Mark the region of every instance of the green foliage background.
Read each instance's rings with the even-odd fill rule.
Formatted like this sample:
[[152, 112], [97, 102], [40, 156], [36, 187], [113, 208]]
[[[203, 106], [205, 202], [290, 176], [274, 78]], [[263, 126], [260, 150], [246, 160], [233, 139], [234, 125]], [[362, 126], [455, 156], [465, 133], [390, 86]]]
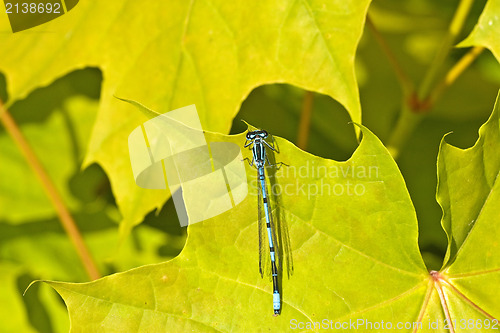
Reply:
[[[309, 252], [296, 245], [296, 273], [283, 287], [291, 305], [279, 322], [258, 322], [270, 312], [270, 294], [254, 296], [242, 286], [223, 285], [225, 290], [238, 290], [233, 294], [218, 293], [206, 272], [186, 276], [186, 283], [163, 291], [164, 313], [181, 314], [171, 326], [181, 329], [233, 331], [287, 330], [289, 318], [346, 318], [360, 312], [375, 320], [390, 311], [414, 322], [424, 299], [430, 299], [425, 318], [444, 318], [437, 291], [428, 292], [426, 268], [439, 270], [446, 259], [443, 273], [456, 274], [498, 268], [498, 228], [491, 227], [499, 213], [492, 208], [461, 260], [457, 253], [470, 228], [466, 226], [485, 207], [494, 206], [498, 191], [493, 191], [498, 170], [498, 115], [493, 115], [473, 150], [462, 151], [452, 147], [469, 148], [478, 140], [478, 130], [491, 114], [500, 84], [499, 54], [500, 8], [499, 0], [475, 1], [454, 41], [464, 48], [452, 48], [437, 71], [435, 84], [475, 45], [488, 47], [438, 99], [402, 147], [396, 166], [380, 142], [388, 145], [408, 96], [389, 60], [365, 22], [366, 12], [411, 80], [418, 88], [445, 38], [456, 7], [468, 1], [336, 1], [274, 1], [257, 4], [213, 2], [125, 2], [111, 1], [82, 3], [58, 19], [29, 31], [11, 34], [6, 20], [0, 15], [0, 96], [42, 162], [74, 216], [103, 276], [146, 265], [162, 263], [185, 251], [171, 263], [148, 266], [87, 285], [53, 284], [68, 304], [74, 331], [98, 331], [95, 319], [71, 310], [91, 295], [111, 300], [133, 319], [108, 323], [125, 331], [159, 331], [163, 318], [150, 317], [151, 327], [137, 326], [137, 312], [126, 305], [138, 301], [121, 294], [130, 289], [149, 290], [143, 283], [151, 277], [169, 276], [201, 267], [210, 271], [228, 250], [242, 252], [243, 273], [232, 270], [229, 276], [266, 290], [270, 284], [258, 276], [251, 243], [239, 244], [236, 236], [241, 227], [256, 222], [241, 216], [253, 210], [252, 202], [223, 218], [194, 227], [186, 247], [186, 230], [180, 228], [168, 193], [138, 189], [129, 168], [127, 134], [147, 118], [134, 108], [115, 99], [113, 95], [136, 100], [160, 112], [196, 102], [204, 127], [215, 132], [237, 134], [247, 129], [241, 119], [296, 144], [305, 90], [315, 91], [308, 152], [318, 157], [307, 155], [281, 139], [282, 159], [290, 164], [313, 157], [328, 165], [342, 161], [375, 155], [393, 180], [397, 196], [406, 198], [400, 215], [385, 218], [386, 224], [408, 223], [392, 235], [399, 243], [386, 239], [380, 243], [388, 252], [374, 255], [375, 259], [409, 272], [387, 278], [384, 270], [373, 272], [373, 281], [365, 276], [375, 262], [361, 262], [357, 255], [349, 254], [344, 260], [357, 265], [330, 265], [324, 253], [341, 251], [333, 245], [347, 227], [357, 225], [353, 213], [360, 206], [376, 202], [355, 203], [333, 230], [320, 218], [303, 218], [316, 208], [302, 201], [288, 203], [291, 224], [295, 244], [306, 243], [306, 236], [320, 229], [324, 238], [307, 244]], [[66, 332], [70, 329], [65, 305], [49, 286], [35, 283], [23, 298], [22, 294], [31, 281], [39, 279], [74, 282], [88, 282], [87, 275], [38, 180], [10, 136], [0, 126], [0, 332]], [[495, 299], [498, 273], [477, 279], [458, 279], [457, 286], [490, 314], [500, 315], [500, 305]], [[324, 295], [308, 299], [305, 304], [293, 304], [303, 290], [324, 290], [336, 286], [347, 302]], [[482, 319], [481, 313], [450, 293], [451, 311]], [[203, 302], [211, 297], [217, 300], [193, 316], [188, 307], [169, 308], [174, 302]], [[355, 128], [350, 121], [364, 124], [364, 140], [359, 150]], [[215, 309], [221, 305], [232, 307], [234, 320], [229, 322]], [[210, 245], [208, 236], [225, 227], [225, 237]], [[248, 315], [249, 299], [262, 305], [262, 311]], [[407, 295], [397, 305], [375, 307], [399, 295]], [[89, 308], [92, 314], [107, 313], [106, 305], [94, 304]], [[197, 287], [202, 288], [205, 296], [177, 295]], [[366, 225], [357, 232], [384, 239]], [[226, 227], [223, 219], [243, 221], [232, 230]], [[385, 280], [378, 293], [370, 293], [370, 285]], [[242, 136], [223, 136], [226, 141], [242, 143]], [[247, 229], [249, 240], [257, 234], [256, 225]], [[413, 260], [392, 258], [400, 250]], [[377, 253], [378, 246], [367, 244], [364, 251]], [[485, 244], [493, 250], [488, 260], [483, 252]], [[203, 261], [192, 263], [198, 247]], [[442, 169], [445, 165], [459, 170], [452, 174]], [[326, 280], [308, 285], [319, 276]], [[387, 208], [393, 201], [377, 203]], [[450, 215], [462, 216], [462, 220], [450, 219]], [[203, 318], [198, 324], [189, 318]], [[463, 179], [472, 179], [466, 187]]]

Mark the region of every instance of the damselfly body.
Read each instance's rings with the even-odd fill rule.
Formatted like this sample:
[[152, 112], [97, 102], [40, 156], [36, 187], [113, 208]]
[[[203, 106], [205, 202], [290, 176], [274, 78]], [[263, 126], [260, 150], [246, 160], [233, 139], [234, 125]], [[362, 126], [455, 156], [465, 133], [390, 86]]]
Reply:
[[[258, 219], [259, 229], [259, 270], [262, 277], [266, 272], [266, 262], [271, 264], [270, 271], [273, 284], [273, 307], [275, 316], [280, 314], [281, 310], [281, 293], [279, 284], [282, 271], [282, 263], [281, 256], [286, 255], [287, 257], [288, 274], [293, 270], [293, 265], [291, 261], [291, 255], [289, 252], [289, 242], [288, 233], [285, 225], [278, 219], [277, 223], [274, 223], [272, 211], [266, 183], [266, 167], [281, 167], [284, 163], [271, 164], [267, 152], [267, 148], [273, 153], [280, 153], [274, 143], [270, 144], [265, 140], [270, 135], [264, 130], [255, 130], [247, 132], [244, 148], [251, 147], [252, 153], [252, 160], [248, 161], [250, 165], [255, 167], [258, 173], [259, 193], [258, 207], [259, 209]], [[265, 220], [265, 226], [261, 214], [261, 207], [264, 206]], [[267, 249], [269, 249], [269, 255], [267, 255]], [[276, 228], [279, 226], [283, 226], [283, 228]], [[265, 240], [267, 233], [267, 243]], [[286, 251], [285, 255], [282, 251]]]

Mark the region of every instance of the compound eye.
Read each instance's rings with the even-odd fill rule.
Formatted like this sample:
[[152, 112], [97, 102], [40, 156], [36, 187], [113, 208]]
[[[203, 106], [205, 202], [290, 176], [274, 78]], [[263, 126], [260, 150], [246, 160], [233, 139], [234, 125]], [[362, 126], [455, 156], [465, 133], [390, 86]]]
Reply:
[[267, 138], [268, 134], [268, 132], [264, 130], [262, 130], [260, 134], [261, 137], [263, 138]]
[[246, 139], [249, 140], [253, 140], [255, 138], [255, 134], [252, 132], [248, 132], [246, 135]]

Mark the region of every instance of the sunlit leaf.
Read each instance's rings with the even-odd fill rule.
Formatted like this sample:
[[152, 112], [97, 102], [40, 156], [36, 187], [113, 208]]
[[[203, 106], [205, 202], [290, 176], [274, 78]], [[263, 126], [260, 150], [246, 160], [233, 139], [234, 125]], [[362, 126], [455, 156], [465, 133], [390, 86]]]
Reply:
[[[439, 183], [437, 198], [444, 211], [442, 223], [444, 228], [447, 233], [449, 242], [446, 260], [453, 261], [466, 242], [470, 242], [469, 237], [478, 233], [475, 226], [479, 221], [493, 221], [494, 215], [487, 216], [490, 206], [499, 206], [495, 198], [495, 194], [499, 185], [497, 181], [500, 170], [500, 131], [499, 113], [500, 103], [497, 101], [494, 111], [489, 119], [479, 130], [479, 138], [474, 147], [464, 150], [451, 146], [443, 139], [441, 144], [438, 163], [439, 175]], [[480, 222], [486, 224], [491, 222]]]
[[500, 34], [500, 0], [488, 0], [484, 10], [477, 24], [472, 32], [464, 41], [459, 44], [459, 46], [483, 46], [489, 49], [494, 54], [498, 61], [500, 61], [500, 40], [498, 37]]
[[[418, 311], [428, 279], [417, 245], [417, 221], [410, 199], [396, 165], [387, 151], [373, 134], [364, 129], [364, 139], [352, 158], [345, 163], [318, 158], [301, 151], [286, 141], [278, 140], [281, 153], [276, 158], [290, 165], [277, 172], [276, 181], [281, 189], [287, 189], [288, 195], [282, 194], [281, 216], [289, 225], [295, 271], [289, 280], [283, 278], [283, 314], [277, 318], [272, 317], [271, 285], [268, 279], [261, 279], [258, 270], [258, 253], [256, 199], [255, 193], [231, 211], [201, 223], [190, 226], [187, 244], [180, 256], [167, 263], [143, 267], [86, 284], [50, 283], [60, 292], [68, 306], [74, 331], [91, 331], [98, 328], [105, 329], [147, 331], [164, 329], [205, 331], [209, 330], [236, 331], [283, 330], [289, 327], [291, 318], [307, 321], [317, 318], [370, 318], [375, 321], [381, 314], [393, 320], [396, 313], [410, 320]], [[242, 135], [228, 137], [213, 135], [210, 141], [245, 142]], [[250, 183], [256, 176], [254, 168], [247, 168]], [[314, 197], [313, 192], [320, 190], [325, 192]], [[83, 302], [88, 311], [80, 311]]]
[[[196, 104], [204, 129], [228, 133], [234, 116], [242, 101], [254, 87], [271, 82], [285, 82], [330, 95], [344, 105], [354, 121], [360, 122], [361, 113], [354, 69], [354, 56], [361, 33], [369, 1], [332, 1], [327, 3], [315, 1], [280, 1], [235, 3], [223, 1], [197, 2], [115, 1], [82, 2], [72, 10], [58, 19], [25, 32], [0, 35], [0, 71], [5, 73], [11, 102], [24, 96], [36, 87], [47, 84], [69, 71], [86, 66], [95, 66], [101, 69], [105, 78], [102, 91], [100, 113], [95, 126], [87, 162], [99, 162], [110, 178], [117, 201], [124, 218], [123, 228], [127, 229], [140, 222], [146, 213], [164, 203], [170, 194], [164, 192], [154, 193], [137, 189], [130, 175], [127, 148], [127, 136], [144, 118], [113, 98], [113, 94], [124, 98], [136, 100], [161, 113], [186, 105]], [[0, 22], [0, 30], [10, 29], [7, 22]]]
[[[277, 139], [281, 153], [276, 157], [287, 165], [275, 173], [274, 196], [278, 203], [276, 217], [289, 224], [295, 272], [289, 279], [283, 278], [283, 311], [279, 317], [273, 317], [271, 309], [271, 283], [266, 279], [261, 280], [258, 270], [256, 200], [255, 193], [230, 211], [212, 219], [189, 226], [188, 242], [182, 253], [174, 259], [163, 264], [146, 266], [84, 284], [49, 282], [63, 297], [68, 307], [73, 332], [97, 330], [128, 330], [142, 332], [159, 330], [242, 331], [289, 330], [295, 322], [309, 323], [324, 318], [340, 323], [352, 321], [398, 323], [421, 323], [423, 331], [447, 332], [445, 318], [454, 320], [455, 332], [462, 332], [461, 319], [472, 320], [475, 324], [500, 317], [500, 302], [492, 291], [500, 281], [499, 226], [494, 222], [499, 213], [500, 191], [492, 184], [488, 197], [473, 201], [481, 204], [482, 212], [454, 260], [441, 272], [427, 273], [417, 246], [417, 222], [415, 212], [399, 170], [389, 153], [372, 133], [363, 128], [363, 141], [347, 162], [337, 162], [316, 157], [301, 151], [285, 140]], [[481, 131], [480, 145], [487, 141], [488, 151], [500, 148], [498, 108]], [[498, 174], [498, 168], [484, 167], [493, 164], [498, 154], [480, 154], [488, 164], [476, 165], [466, 156], [458, 156], [455, 164], [488, 171], [488, 175]], [[454, 199], [452, 205], [439, 198], [446, 215], [453, 214], [454, 205], [466, 205], [470, 196], [459, 190], [461, 184], [449, 182], [450, 190], [465, 194]], [[440, 180], [459, 177], [462, 181], [468, 177], [443, 167], [442, 161], [439, 170]], [[243, 135], [226, 137], [212, 134], [209, 141], [243, 142]], [[381, 331], [366, 326], [348, 327], [344, 331], [354, 332]], [[255, 176], [255, 169], [248, 168], [249, 185]], [[445, 147], [441, 151], [440, 161], [450, 154]], [[463, 225], [462, 220], [451, 220], [450, 224]], [[403, 329], [409, 333], [414, 328]]]

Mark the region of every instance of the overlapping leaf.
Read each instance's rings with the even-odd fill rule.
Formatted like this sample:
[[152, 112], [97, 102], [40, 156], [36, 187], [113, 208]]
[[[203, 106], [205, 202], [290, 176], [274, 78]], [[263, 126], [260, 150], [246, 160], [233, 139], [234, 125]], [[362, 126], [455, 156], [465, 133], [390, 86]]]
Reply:
[[[448, 139], [453, 144], [463, 148], [471, 146], [477, 138], [477, 129], [485, 122], [489, 115], [500, 84], [500, 67], [495, 58], [488, 52], [483, 52], [480, 56], [445, 92], [439, 99], [426, 118], [412, 134], [397, 160], [416, 209], [419, 222], [419, 244], [425, 261], [429, 268], [440, 269], [447, 244], [446, 236], [439, 223], [442, 212], [435, 199], [436, 183], [436, 162], [440, 140], [446, 133], [455, 132]], [[389, 45], [403, 69], [415, 83], [422, 82], [424, 76], [433, 59], [456, 8], [458, 2], [412, 1], [403, 1], [382, 0], [373, 3], [370, 8], [370, 15], [375, 25]], [[402, 103], [401, 87], [379, 45], [374, 41], [372, 32], [367, 29], [360, 44], [356, 58], [360, 65], [357, 69], [357, 73], [362, 73], [364, 78], [359, 80], [361, 101], [363, 108], [363, 124], [369, 128], [384, 142], [390, 137]], [[463, 33], [467, 33], [477, 23], [486, 1], [475, 1], [463, 29]], [[454, 49], [443, 66], [443, 72], [451, 68], [467, 50], [463, 49]]]
[[[334, 321], [363, 318], [375, 321], [414, 321], [421, 318], [424, 323], [439, 319], [441, 332], [444, 316], [442, 303], [436, 288], [442, 289], [449, 314], [460, 324], [460, 320], [482, 320], [500, 315], [495, 289], [499, 281], [498, 230], [493, 222], [499, 215], [494, 203], [498, 198], [495, 182], [491, 183], [495, 162], [489, 153], [482, 161], [479, 155], [499, 146], [495, 140], [498, 120], [493, 114], [474, 149], [462, 153], [443, 142], [441, 160], [444, 165], [453, 165], [453, 173], [440, 169], [441, 185], [463, 196], [447, 198], [442, 186], [439, 195], [445, 214], [443, 223], [452, 240], [446, 269], [432, 279], [426, 274], [415, 246], [416, 232], [414, 213], [406, 192], [390, 188], [377, 194], [397, 193], [405, 199], [400, 218], [388, 218], [383, 211], [379, 220], [366, 212], [370, 210], [370, 201], [354, 201], [356, 209], [340, 200], [307, 200], [284, 196], [284, 214], [292, 227], [296, 272], [290, 281], [284, 281], [285, 310], [282, 318], [271, 318], [270, 283], [259, 280], [256, 270], [256, 226], [248, 215], [255, 211], [254, 200], [243, 204], [243, 210], [224, 215], [234, 226], [218, 219], [191, 227], [190, 244], [180, 257], [171, 262], [115, 275], [88, 285], [54, 284], [68, 302], [74, 331], [96, 331], [102, 324], [117, 329], [153, 331], [167, 318], [169, 327], [200, 330], [256, 330], [290, 328], [285, 322], [300, 311], [304, 321], [326, 316]], [[242, 46], [236, 62], [245, 72], [237, 83], [223, 81], [225, 71], [234, 64], [225, 58], [212, 70], [205, 72], [206, 63], [213, 58], [199, 56], [202, 49], [231, 45], [223, 31], [206, 29], [207, 25], [184, 19], [218, 7], [196, 1], [192, 7], [173, 7], [172, 35], [161, 32], [163, 22], [156, 21], [157, 13], [148, 13], [144, 36], [156, 29], [158, 33], [140, 41], [133, 41], [119, 35], [120, 25], [111, 20], [107, 27], [87, 28], [85, 21], [75, 24], [65, 19], [43, 27], [57, 30], [71, 28], [67, 41], [58, 40], [59, 34], [45, 36], [38, 45], [29, 42], [34, 38], [26, 35], [18, 39], [35, 53], [22, 52], [17, 47], [9, 47], [0, 57], [9, 60], [6, 72], [13, 99], [29, 92], [33, 86], [50, 82], [57, 76], [79, 66], [93, 65], [101, 67], [106, 77], [101, 116], [94, 134], [93, 152], [87, 161], [99, 160], [111, 175], [129, 226], [138, 221], [150, 208], [162, 204], [166, 195], [135, 189], [126, 158], [125, 146], [127, 133], [143, 120], [129, 108], [110, 99], [115, 90], [120, 97], [133, 97], [162, 111], [181, 105], [190, 97], [179, 92], [189, 92], [201, 107], [204, 123], [212, 129], [225, 130], [241, 99], [255, 85], [270, 81], [287, 81], [340, 98], [320, 87], [325, 84], [333, 88], [332, 78], [318, 78], [312, 83], [304, 74], [310, 67], [284, 70], [278, 58], [290, 65], [290, 49], [270, 60], [258, 52], [273, 50], [273, 24], [264, 38], [250, 36], [251, 25], [236, 31]], [[310, 2], [291, 5], [285, 20], [301, 26], [295, 32], [304, 31], [304, 18], [314, 18], [322, 37], [328, 37], [328, 31], [321, 28], [323, 19], [333, 13]], [[320, 165], [346, 165], [302, 155], [282, 141], [284, 161], [292, 165], [300, 165], [309, 159]], [[368, 150], [387, 163], [385, 152], [368, 132], [368, 139], [348, 163], [355, 161]], [[401, 258], [393, 259], [395, 254], [408, 253], [415, 265], [408, 269], [408, 276], [401, 271], [394, 273], [386, 262], [393, 260], [399, 265], [406, 265]], [[113, 9], [114, 3], [86, 4], [86, 13], [74, 14], [71, 19], [103, 15], [97, 9]], [[472, 202], [458, 189], [460, 177], [478, 180]], [[32, 72], [21, 69], [35, 68], [35, 57], [50, 59], [51, 53], [39, 52], [40, 45], [52, 51], [59, 44], [62, 53]], [[104, 319], [90, 319], [74, 309], [83, 302]], [[175, 55], [166, 52], [165, 61], [150, 61], [150, 54], [166, 50], [172, 45], [177, 46]], [[262, 7], [254, 22], [275, 21], [268, 13], [269, 5], [250, 5]], [[480, 23], [494, 17], [496, 2], [491, 0]], [[99, 40], [96, 47], [74, 51], [82, 40], [82, 45], [93, 38]], [[487, 36], [481, 44], [490, 47], [498, 57], [495, 37]], [[386, 164], [384, 169], [403, 182], [395, 167]], [[384, 224], [357, 224], [367, 213], [369, 222], [384, 220]], [[165, 82], [171, 83], [163, 92], [148, 88]], [[130, 13], [136, 6], [127, 2], [121, 13]], [[224, 26], [222, 21], [234, 22], [224, 14], [214, 27]], [[294, 183], [292, 177], [286, 176], [279, 179], [285, 185]], [[471, 40], [484, 35], [479, 24]], [[221, 308], [235, 310], [228, 321]], [[282, 29], [298, 45], [294, 31]], [[333, 184], [340, 184], [350, 177], [335, 177]], [[270, 317], [263, 325], [256, 327], [252, 322]], [[257, 312], [246, 306], [250, 303], [262, 305]], [[213, 88], [211, 82], [223, 82], [220, 89]], [[317, 178], [303, 183], [322, 185]], [[374, 258], [363, 258], [363, 254], [374, 251]], [[91, 32], [87, 38], [77, 25]], [[9, 274], [0, 276], [11, 286]], [[140, 25], [131, 17], [131, 29]], [[249, 74], [253, 61], [257, 75]], [[459, 207], [467, 204], [474, 206], [470, 211]], [[301, 65], [311, 59], [294, 60]], [[391, 223], [396, 223], [398, 230], [390, 230]], [[225, 14], [231, 5], [221, 5]], [[179, 26], [186, 28], [183, 40]], [[475, 215], [479, 217], [469, 224], [467, 220]], [[129, 295], [135, 286], [139, 295]], [[398, 309], [403, 309], [406, 317], [399, 316]], [[228, 139], [241, 143], [242, 137]], [[410, 236], [398, 239], [407, 230]], [[160, 73], [158, 77], [149, 76], [151, 72]], [[157, 5], [159, 14], [165, 5]], [[381, 196], [377, 205], [387, 198]], [[223, 73], [216, 79], [213, 73]], [[118, 313], [120, 321], [113, 320]], [[395, 184], [384, 180], [378, 182]]]
[[[35, 151], [69, 207], [88, 246], [103, 274], [108, 274], [155, 262], [160, 262], [170, 258], [179, 252], [185, 241], [183, 234], [174, 232], [163, 222], [161, 231], [150, 226], [156, 218], [148, 216], [145, 224], [137, 229], [133, 239], [128, 239], [118, 251], [117, 223], [120, 215], [110, 203], [108, 183], [104, 174], [95, 164], [85, 170], [80, 170], [80, 164], [85, 152], [98, 104], [94, 98], [99, 94], [100, 78], [94, 69], [74, 72], [46, 88], [36, 90], [27, 98], [14, 104], [11, 110], [24, 135]], [[69, 238], [65, 233], [39, 181], [5, 130], [0, 127], [0, 260], [0, 332], [68, 332], [69, 323], [64, 305], [51, 288], [38, 287], [23, 298], [24, 289], [35, 279], [54, 279], [68, 281], [86, 281], [88, 277]], [[157, 219], [165, 220], [164, 212]]]
[[[256, 195], [250, 195], [234, 209], [217, 217], [189, 227], [187, 244], [180, 256], [164, 264], [147, 266], [85, 284], [51, 283], [63, 297], [69, 309], [73, 332], [101, 330], [130, 331], [244, 331], [287, 330], [293, 318], [305, 322], [319, 318], [346, 319], [366, 318], [375, 321], [382, 317], [388, 320], [410, 320], [418, 315], [428, 278], [417, 245], [417, 221], [410, 199], [396, 165], [387, 151], [373, 134], [364, 129], [364, 139], [352, 158], [345, 163], [318, 158], [301, 151], [286, 141], [278, 140], [281, 152], [278, 158], [289, 165], [276, 174], [276, 183], [283, 192], [280, 216], [289, 224], [295, 271], [290, 279], [283, 278], [283, 314], [277, 318], [272, 317], [271, 284], [267, 279], [261, 279], [258, 270], [258, 253]], [[228, 141], [240, 144], [244, 139], [243, 135], [227, 137], [215, 135], [209, 141]], [[255, 179], [255, 169], [248, 168], [249, 180]]]
[[500, 129], [497, 104], [493, 113], [487, 123], [482, 126], [479, 132], [480, 136], [474, 147], [464, 150], [451, 146], [443, 139], [441, 144], [438, 163], [439, 179], [437, 198], [444, 211], [442, 224], [448, 236], [448, 245], [447, 260], [453, 261], [458, 252], [486, 207], [494, 199], [490, 197], [494, 192], [500, 168], [500, 133]]
[[422, 316], [424, 320], [434, 321], [438, 316], [436, 305], [440, 302], [442, 314], [446, 316], [449, 328], [445, 331], [443, 325], [439, 326], [443, 332], [454, 329], [454, 332], [487, 332], [497, 326], [500, 316], [500, 303], [498, 299], [498, 286], [500, 282], [500, 255], [498, 239], [500, 235], [500, 228], [496, 221], [500, 215], [500, 189], [496, 180], [500, 170], [497, 151], [500, 147], [500, 138], [498, 134], [500, 129], [500, 101], [497, 97], [495, 108], [489, 120], [480, 128], [480, 137], [473, 148], [462, 150], [449, 145], [443, 140], [440, 150], [438, 166], [439, 184], [437, 198], [443, 210], [443, 226], [448, 235], [449, 245], [445, 263], [441, 272], [433, 272], [422, 307]]
[[[474, 304], [488, 314], [496, 318], [500, 318], [500, 305], [498, 299], [498, 286], [500, 282], [500, 245], [498, 240], [500, 235], [500, 226], [497, 222], [500, 215], [500, 184], [499, 180], [500, 168], [500, 99], [497, 100], [494, 111], [487, 123], [481, 127], [479, 139], [472, 149], [462, 150], [449, 146], [444, 140], [441, 147], [439, 163], [440, 177], [438, 192], [438, 199], [444, 211], [443, 226], [447, 232], [450, 243], [447, 254], [448, 261], [445, 265], [444, 272], [459, 291], [469, 299], [465, 304]], [[470, 316], [484, 318], [485, 314], [475, 309], [470, 309]], [[468, 318], [458, 309], [457, 317]]]
[[[133, 182], [127, 154], [127, 136], [144, 118], [112, 98], [113, 94], [139, 101], [161, 112], [196, 103], [200, 113], [202, 124], [208, 130], [227, 132], [241, 102], [255, 86], [271, 82], [286, 82], [330, 95], [345, 106], [354, 121], [360, 121], [360, 108], [354, 71], [354, 55], [361, 32], [369, 1], [332, 1], [327, 3], [314, 1], [275, 1], [238, 3], [222, 1], [114, 1], [83, 2], [62, 17], [33, 29], [36, 33], [24, 32], [0, 35], [0, 69], [6, 75], [11, 101], [19, 99], [36, 87], [50, 83], [57, 77], [77, 68], [95, 66], [101, 69], [105, 78], [102, 91], [101, 110], [94, 130], [87, 162], [98, 161], [109, 175], [127, 229], [142, 220], [143, 216], [153, 208], [162, 206], [168, 194], [139, 190]], [[6, 21], [1, 23], [0, 30], [10, 30]]]
[[[286, 331], [301, 323], [303, 330], [308, 323], [326, 319], [341, 323], [363, 320], [361, 326], [349, 326], [343, 331], [354, 332], [380, 331], [365, 323], [411, 323], [399, 331], [415, 332], [411, 324], [421, 322], [421, 331], [446, 332], [446, 320], [453, 321], [455, 332], [467, 332], [473, 320], [475, 331], [486, 331], [485, 323], [500, 317], [500, 304], [493, 290], [500, 281], [499, 226], [494, 221], [499, 215], [500, 190], [497, 183], [490, 184], [488, 197], [472, 201], [481, 205], [481, 212], [454, 260], [441, 272], [427, 273], [417, 247], [417, 224], [415, 212], [400, 173], [390, 155], [374, 135], [364, 128], [362, 142], [351, 158], [345, 162], [326, 160], [302, 152], [284, 140], [278, 140], [281, 150], [280, 159], [290, 165], [277, 172], [275, 193], [281, 193], [280, 217], [289, 223], [295, 274], [288, 280], [283, 278], [283, 311], [281, 317], [271, 317], [271, 282], [261, 279], [257, 269], [258, 250], [255, 196], [250, 194], [245, 201], [230, 211], [207, 221], [190, 226], [187, 244], [181, 255], [163, 264], [146, 266], [86, 284], [50, 283], [64, 298], [69, 310], [73, 332], [100, 330], [135, 331], [140, 332], [165, 330], [180, 331]], [[464, 174], [445, 168], [441, 162], [439, 172], [440, 180], [440, 201], [446, 216], [468, 202], [468, 195], [447, 201], [442, 199], [443, 187], [464, 194], [462, 185], [452, 181], [454, 177], [467, 178]], [[492, 150], [500, 148], [498, 104], [487, 124], [481, 129], [480, 140], [470, 151]], [[473, 175], [488, 169], [488, 175], [498, 173], [498, 167], [491, 168], [497, 155], [481, 154], [485, 163], [471, 163], [472, 168], [461, 171]], [[209, 140], [242, 143], [243, 135], [228, 137], [213, 135]], [[455, 165], [465, 165], [471, 161], [466, 152], [456, 156]], [[451, 147], [443, 145], [440, 161], [449, 159]], [[255, 177], [255, 170], [248, 168], [249, 181]], [[451, 219], [450, 225], [460, 225], [464, 221]]]
[[[0, 224], [0, 303], [0, 332], [68, 332], [69, 324], [66, 310], [60, 299], [51, 288], [36, 288], [23, 295], [26, 288], [34, 279], [55, 279], [67, 281], [86, 281], [88, 278], [70, 241], [60, 226], [56, 218], [48, 220], [36, 220], [19, 225]], [[75, 212], [74, 216], [79, 223], [88, 245], [98, 264], [102, 273], [107, 274], [118, 271], [122, 271], [148, 263], [160, 262], [172, 257], [171, 252], [178, 252], [183, 244], [183, 238], [168, 234], [146, 225], [142, 225], [135, 230], [134, 237], [121, 245], [120, 251], [117, 251], [118, 237], [116, 230], [117, 225], [103, 212], [88, 214]]]

